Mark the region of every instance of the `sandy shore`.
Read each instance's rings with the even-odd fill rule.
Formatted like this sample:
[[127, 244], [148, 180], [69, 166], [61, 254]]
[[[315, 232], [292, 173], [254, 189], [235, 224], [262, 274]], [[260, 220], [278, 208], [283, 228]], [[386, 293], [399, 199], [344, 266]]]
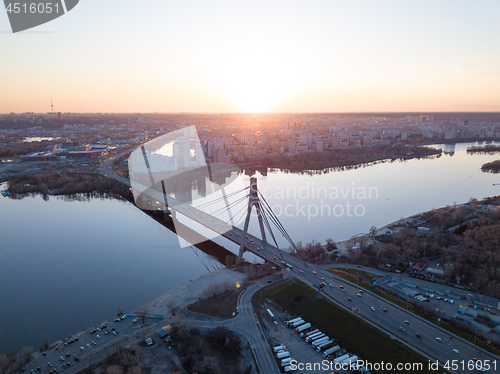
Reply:
[[170, 290], [170, 291], [145, 306], [149, 309], [149, 314], [159, 315], [163, 315], [166, 320], [172, 316], [171, 311], [172, 307], [183, 308], [199, 299], [205, 295], [207, 287], [213, 284], [219, 284], [227, 281], [235, 287], [237, 283], [242, 283], [246, 275], [226, 268], [221, 268], [188, 281]]

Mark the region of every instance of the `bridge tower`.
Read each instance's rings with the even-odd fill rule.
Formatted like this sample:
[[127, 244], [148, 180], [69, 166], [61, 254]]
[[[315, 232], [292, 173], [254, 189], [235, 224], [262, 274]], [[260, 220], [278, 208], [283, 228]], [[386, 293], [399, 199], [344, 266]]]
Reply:
[[260, 202], [258, 195], [257, 184], [257, 178], [254, 177], [250, 179], [250, 191], [248, 208], [243, 231], [243, 235], [236, 264], [240, 264], [242, 260], [243, 253], [245, 252], [245, 247], [247, 239], [248, 228], [251, 215], [252, 208], [255, 206], [260, 229], [263, 241], [267, 243], [266, 234], [264, 229], [264, 225], [262, 217], [262, 212]]

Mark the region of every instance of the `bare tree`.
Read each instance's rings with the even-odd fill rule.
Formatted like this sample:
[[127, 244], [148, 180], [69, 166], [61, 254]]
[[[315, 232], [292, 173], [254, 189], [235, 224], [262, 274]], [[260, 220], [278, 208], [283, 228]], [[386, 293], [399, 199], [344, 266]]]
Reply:
[[149, 310], [149, 309], [145, 307], [141, 307], [137, 309], [136, 313], [142, 321], [143, 325], [145, 325], [145, 319], [148, 314]]
[[123, 370], [122, 366], [118, 365], [110, 365], [106, 370], [106, 374], [123, 374]]

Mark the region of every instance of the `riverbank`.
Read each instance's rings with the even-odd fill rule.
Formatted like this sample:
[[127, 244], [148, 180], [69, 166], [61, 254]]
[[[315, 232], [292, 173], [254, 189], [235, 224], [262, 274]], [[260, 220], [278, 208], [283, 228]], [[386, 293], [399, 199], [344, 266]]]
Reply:
[[359, 166], [388, 162], [399, 160], [404, 161], [416, 158], [437, 157], [442, 153], [442, 150], [423, 146], [402, 145], [396, 146], [387, 146], [363, 148], [335, 149], [327, 152], [315, 153], [307, 153], [295, 155], [280, 155], [272, 158], [260, 159], [257, 161], [238, 164], [242, 169], [252, 169], [265, 167], [275, 169], [279, 169], [292, 172], [321, 171], [335, 170], [340, 168], [344, 169], [355, 168]]
[[227, 268], [221, 268], [185, 282], [176, 287], [144, 306], [148, 310], [150, 314], [161, 315], [166, 319], [172, 316], [172, 311], [179, 311], [185, 309], [190, 304], [208, 295], [207, 288], [226, 282], [233, 284], [236, 290], [237, 284], [242, 284], [247, 275]]

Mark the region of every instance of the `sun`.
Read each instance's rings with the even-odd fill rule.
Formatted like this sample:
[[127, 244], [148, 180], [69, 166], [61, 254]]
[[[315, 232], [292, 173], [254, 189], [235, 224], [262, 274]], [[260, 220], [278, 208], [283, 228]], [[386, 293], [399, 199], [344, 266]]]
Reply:
[[227, 59], [221, 68], [218, 81], [219, 91], [229, 106], [240, 112], [269, 112], [277, 109], [286, 101], [290, 99], [290, 93], [298, 87], [293, 87], [294, 80], [297, 76], [297, 68], [293, 63], [284, 60], [282, 56], [274, 56], [271, 49], [264, 50], [260, 48], [253, 51], [245, 50], [235, 51], [231, 57]]

